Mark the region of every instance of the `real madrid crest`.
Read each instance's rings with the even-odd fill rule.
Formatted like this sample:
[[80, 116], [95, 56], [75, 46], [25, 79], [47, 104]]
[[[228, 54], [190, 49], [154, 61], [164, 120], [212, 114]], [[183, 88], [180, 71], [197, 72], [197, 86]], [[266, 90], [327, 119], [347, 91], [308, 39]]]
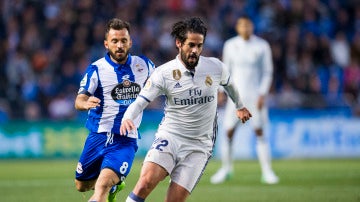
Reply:
[[208, 87], [212, 85], [213, 82], [210, 76], [208, 75], [207, 74], [205, 81], [206, 86], [208, 86]]
[[176, 80], [180, 80], [181, 76], [181, 71], [179, 69], [175, 69], [174, 71], [173, 69], [173, 78]]

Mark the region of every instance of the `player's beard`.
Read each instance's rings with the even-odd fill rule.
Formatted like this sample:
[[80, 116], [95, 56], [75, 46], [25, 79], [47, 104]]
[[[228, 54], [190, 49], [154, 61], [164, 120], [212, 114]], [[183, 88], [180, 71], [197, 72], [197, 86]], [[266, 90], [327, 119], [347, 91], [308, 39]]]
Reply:
[[183, 52], [180, 53], [181, 58], [187, 69], [191, 69], [191, 70], [195, 69], [195, 68], [197, 65], [199, 60], [199, 56], [198, 56], [194, 53], [193, 53], [188, 56]]
[[114, 51], [116, 52], [110, 51], [109, 52], [111, 57], [116, 61], [121, 64], [125, 63], [128, 55], [129, 51], [119, 50]]

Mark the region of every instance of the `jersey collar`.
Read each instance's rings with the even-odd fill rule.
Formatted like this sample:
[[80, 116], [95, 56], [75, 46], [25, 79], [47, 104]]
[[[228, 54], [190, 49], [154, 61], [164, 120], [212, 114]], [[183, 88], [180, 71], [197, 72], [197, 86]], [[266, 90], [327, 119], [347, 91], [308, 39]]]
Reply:
[[[190, 74], [195, 74], [196, 70], [196, 66], [193, 72], [187, 69], [183, 63], [180, 58], [180, 55], [178, 55], [176, 56], [176, 60], [178, 64], [178, 65], [180, 68], [181, 72], [188, 72], [190, 76]], [[200, 55], [199, 59], [197, 67], [198, 67], [201, 61], [199, 60], [201, 60], [201, 56]]]
[[108, 63], [115, 68], [128, 67], [130, 67], [131, 61], [132, 60], [130, 52], [128, 55], [127, 60], [125, 63], [126, 64], [120, 64], [116, 63], [111, 60], [110, 55], [109, 53], [106, 53], [105, 58]]

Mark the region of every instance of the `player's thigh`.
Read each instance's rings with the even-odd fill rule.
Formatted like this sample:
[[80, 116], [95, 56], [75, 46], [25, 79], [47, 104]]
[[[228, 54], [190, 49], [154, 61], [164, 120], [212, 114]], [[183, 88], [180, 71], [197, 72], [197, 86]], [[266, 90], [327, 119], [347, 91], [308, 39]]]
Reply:
[[200, 180], [201, 176], [202, 176], [206, 166], [210, 157], [210, 153], [207, 151], [202, 151], [196, 150], [192, 151], [188, 150], [188, 154], [184, 155], [182, 159], [176, 165], [171, 174], [171, 180], [184, 188], [190, 193], [192, 192], [192, 191]]
[[115, 145], [113, 145], [105, 150], [107, 152], [105, 153], [101, 168], [103, 170], [106, 168], [112, 170], [118, 177], [120, 181], [124, 181], [127, 176], [130, 172], [135, 157], [136, 149], [137, 151], [137, 146], [134, 142], [134, 144], [127, 144], [129, 143], [124, 144], [117, 142], [117, 144], [113, 143]]
[[261, 109], [256, 108], [258, 107], [253, 107], [252, 112], [252, 116], [250, 120], [250, 122], [251, 126], [255, 129], [262, 129], [264, 126], [268, 121], [268, 108], [264, 107]]
[[84, 183], [89, 183], [87, 182], [96, 179], [100, 173], [102, 160], [103, 158], [102, 153], [101, 151], [106, 140], [106, 136], [102, 134], [94, 133], [90, 133], [86, 139], [84, 148], [81, 154], [77, 165], [75, 178], [79, 181], [84, 181]]
[[223, 121], [223, 129], [227, 131], [232, 129], [236, 127], [236, 126], [239, 122], [239, 120], [236, 114], [236, 109], [235, 105], [232, 101], [228, 101], [226, 104], [226, 106]]
[[140, 181], [142, 181], [153, 187], [157, 185], [160, 181], [164, 180], [167, 175], [168, 177], [168, 172], [161, 166], [156, 163], [148, 161], [145, 161], [143, 164], [141, 171], [140, 177]]
[[175, 165], [175, 159], [178, 152], [176, 148], [177, 143], [175, 138], [169, 135], [156, 133], [156, 139], [154, 140], [150, 149], [147, 153], [146, 158], [145, 156], [144, 162], [151, 162], [155, 163], [163, 168], [168, 172], [166, 173], [171, 173]]

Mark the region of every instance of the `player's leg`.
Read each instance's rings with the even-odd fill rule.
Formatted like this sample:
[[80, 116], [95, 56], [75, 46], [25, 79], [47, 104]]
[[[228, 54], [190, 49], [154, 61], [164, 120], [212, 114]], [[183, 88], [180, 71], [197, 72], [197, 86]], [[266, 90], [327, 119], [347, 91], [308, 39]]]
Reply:
[[188, 190], [178, 184], [174, 182], [171, 182], [168, 190], [167, 193], [166, 197], [165, 202], [182, 202], [186, 201], [187, 198], [190, 194]]
[[252, 122], [255, 129], [256, 139], [257, 140], [256, 145], [256, 150], [262, 173], [261, 182], [268, 184], [274, 184], [278, 183], [279, 179], [278, 178], [275, 174], [272, 169], [271, 162], [271, 155], [268, 143], [264, 135], [263, 127], [267, 121], [267, 109], [265, 108], [260, 111], [254, 113], [259, 113], [252, 116], [254, 117], [253, 122]]
[[80, 192], [84, 192], [86, 191], [93, 190], [97, 179], [100, 173], [101, 164], [102, 160], [102, 156], [93, 148], [101, 147], [103, 146], [103, 142], [106, 138], [100, 134], [94, 133], [90, 133], [87, 138], [85, 142], [84, 148], [80, 157], [76, 168], [75, 179], [75, 185], [76, 189]]
[[220, 150], [221, 162], [222, 164], [220, 169], [211, 177], [210, 181], [212, 184], [216, 184], [221, 183], [230, 178], [233, 174], [233, 170], [232, 147], [232, 142], [236, 127], [239, 122], [235, 112], [236, 110], [235, 105], [231, 102], [227, 102], [227, 103], [223, 120], [224, 120], [222, 126], [226, 133], [224, 136], [222, 141], [220, 141]]
[[112, 187], [117, 184], [120, 180], [118, 176], [113, 170], [106, 168], [104, 168], [100, 173], [95, 185], [95, 189], [93, 194], [90, 198], [89, 201], [105, 202], [107, 198], [109, 192]]
[[111, 134], [109, 133], [103, 149], [102, 153], [104, 153], [101, 167], [101, 171], [96, 183], [94, 193], [90, 200], [99, 201], [106, 201], [106, 199], [111, 202], [116, 200], [116, 193], [122, 189], [124, 185], [123, 183], [126, 177], [129, 173], [131, 169], [137, 147], [136, 139], [127, 137], [121, 136], [117, 134]]
[[96, 180], [82, 181], [75, 179], [75, 185], [76, 189], [80, 192], [85, 192], [91, 190], [93, 190], [96, 182]]
[[164, 179], [168, 174], [168, 173], [164, 168], [159, 165], [155, 163], [151, 162], [147, 161], [149, 162], [144, 162], [143, 167], [142, 166], [140, 177], [137, 182], [133, 190], [129, 195], [126, 200], [126, 202], [141, 202], [145, 200], [146, 198], [152, 191], [157, 185], [158, 183]]
[[211, 177], [210, 182], [213, 184], [218, 184], [223, 182], [226, 180], [231, 178], [233, 174], [233, 169], [232, 150], [232, 138], [234, 134], [235, 128], [234, 128], [227, 130], [226, 136], [223, 141], [221, 145], [220, 152], [221, 150], [221, 162], [222, 164], [220, 169]]
[[194, 189], [200, 180], [202, 176], [207, 165], [211, 155], [211, 151], [214, 143], [210, 140], [205, 142], [204, 140], [201, 144], [196, 142], [188, 140], [188, 142], [184, 141], [179, 147], [182, 148], [177, 157], [182, 160], [177, 162], [177, 163], [170, 175], [171, 179], [171, 183], [168, 189], [167, 194], [165, 200], [167, 202], [181, 202], [185, 201], [190, 194]]
[[134, 202], [132, 201], [141, 202], [145, 200], [145, 199], [157, 185], [160, 181], [164, 180], [167, 175], [171, 172], [175, 165], [174, 155], [175, 151], [173, 151], [174, 147], [172, 138], [167, 136], [166, 134], [161, 134], [157, 133], [156, 138], [153, 143], [145, 158], [140, 174], [140, 176], [133, 190], [127, 198], [126, 202]]

